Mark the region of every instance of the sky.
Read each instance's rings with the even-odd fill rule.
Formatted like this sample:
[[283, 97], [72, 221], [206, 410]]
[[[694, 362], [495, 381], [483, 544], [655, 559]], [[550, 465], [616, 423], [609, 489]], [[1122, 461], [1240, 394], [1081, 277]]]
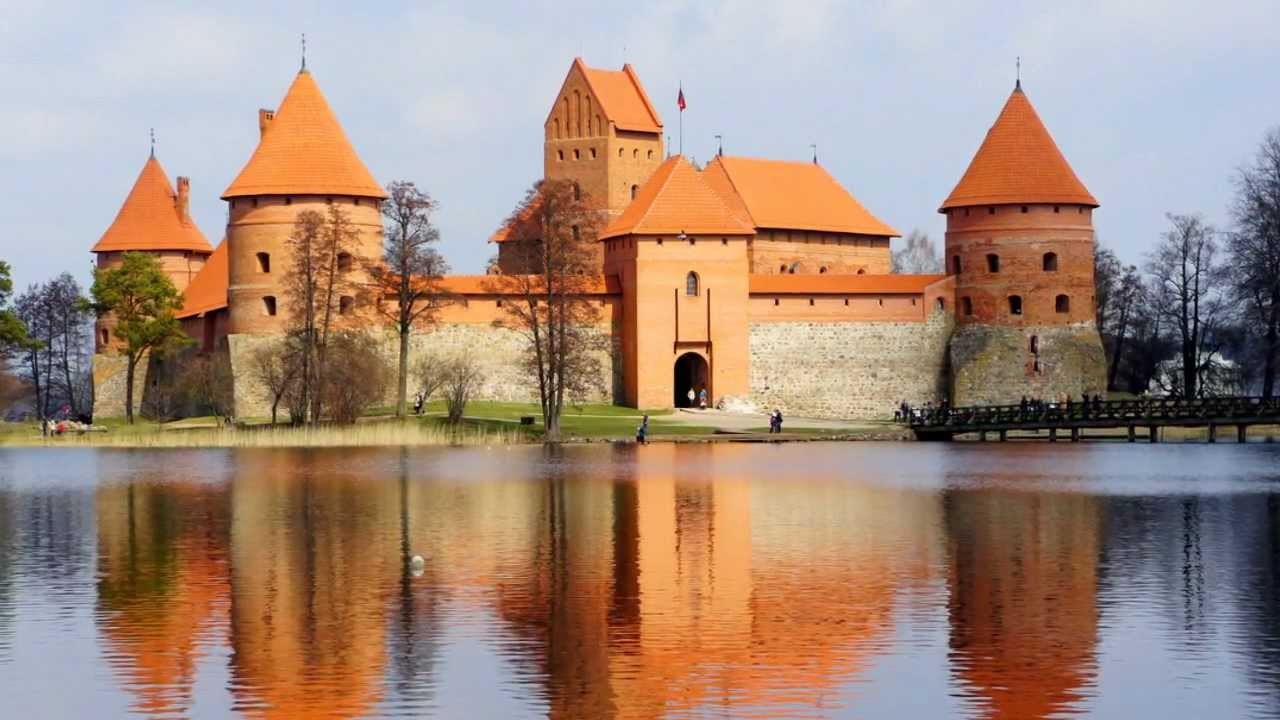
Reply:
[[1021, 56], [1023, 87], [1078, 175], [1102, 205], [1095, 218], [1099, 242], [1138, 264], [1166, 227], [1165, 212], [1199, 212], [1220, 228], [1228, 227], [1233, 173], [1251, 157], [1267, 129], [1280, 125], [1280, 3], [1275, 0], [1078, 0], [1053, 2], [901, 0], [710, 0], [363, 3], [359, 2], [83, 3], [0, 0], [0, 258], [11, 263], [18, 288], [68, 270], [87, 283], [93, 244], [110, 224], [148, 156], [150, 128], [155, 128], [157, 155], [170, 177], [191, 176], [193, 217], [213, 244], [223, 236], [227, 208], [219, 197], [257, 145], [257, 108], [277, 106], [299, 67], [300, 34], [307, 33], [307, 63], [365, 163], [379, 181], [414, 180], [440, 202], [441, 249], [457, 273], [479, 273], [495, 249], [486, 240], [541, 171], [542, 125], [574, 56], [603, 69], [633, 64], [676, 143], [678, 85], [685, 87], [684, 148], [696, 161], [710, 159], [722, 134], [726, 154], [807, 160], [815, 143], [822, 164], [875, 214], [903, 232], [924, 229], [941, 247], [945, 219], [935, 211], [960, 177], [1015, 83], [1015, 58]]

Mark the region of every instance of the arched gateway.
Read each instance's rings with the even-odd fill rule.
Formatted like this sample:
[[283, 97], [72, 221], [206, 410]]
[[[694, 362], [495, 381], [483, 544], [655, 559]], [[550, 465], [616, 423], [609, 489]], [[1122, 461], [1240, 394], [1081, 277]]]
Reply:
[[[710, 398], [710, 389], [708, 385], [709, 374], [707, 361], [703, 356], [695, 352], [688, 352], [678, 357], [674, 366], [674, 406], [678, 408], [697, 406], [697, 395], [705, 388]], [[696, 399], [691, 403], [688, 394], [692, 388]]]

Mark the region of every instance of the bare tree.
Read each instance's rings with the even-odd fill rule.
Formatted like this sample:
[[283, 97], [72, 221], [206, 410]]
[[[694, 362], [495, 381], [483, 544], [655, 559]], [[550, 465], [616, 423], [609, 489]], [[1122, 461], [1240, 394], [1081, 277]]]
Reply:
[[600, 213], [574, 183], [566, 180], [543, 180], [535, 183], [506, 222], [513, 251], [521, 254], [517, 266], [532, 269], [534, 274], [494, 276], [491, 282], [496, 292], [516, 296], [504, 305], [507, 314], [503, 324], [522, 334], [526, 341], [524, 365], [537, 384], [546, 440], [554, 443], [560, 439], [560, 418], [566, 400], [584, 399], [600, 383], [599, 338], [591, 331], [599, 319], [598, 309], [589, 301], [589, 294], [599, 280], [594, 247], [602, 220]]
[[1095, 253], [1095, 290], [1096, 324], [1108, 355], [1108, 389], [1117, 389], [1117, 379], [1139, 306], [1146, 299], [1145, 288], [1140, 272], [1135, 265], [1124, 266], [1114, 252], [1108, 248], [1098, 247]]
[[1232, 208], [1234, 231], [1228, 235], [1227, 248], [1231, 258], [1229, 264], [1232, 295], [1261, 358], [1260, 371], [1263, 397], [1270, 398], [1275, 394], [1276, 375], [1280, 370], [1280, 126], [1268, 132], [1259, 147], [1253, 163], [1240, 168], [1235, 178], [1236, 195]]
[[428, 400], [440, 390], [443, 385], [446, 366], [446, 362], [433, 355], [429, 354], [421, 357], [414, 367], [414, 376], [417, 383], [419, 393], [423, 398], [424, 402]]
[[265, 389], [271, 404], [271, 425], [277, 424], [279, 406], [289, 392], [298, 384], [297, 379], [301, 369], [301, 349], [296, 337], [291, 335], [282, 340], [258, 347], [249, 357], [248, 366], [250, 375]]
[[440, 378], [449, 422], [456, 424], [462, 420], [466, 406], [475, 390], [483, 380], [483, 376], [473, 357], [466, 354], [458, 354], [448, 359], [442, 364]]
[[1210, 364], [1218, 361], [1218, 332], [1226, 308], [1215, 284], [1219, 270], [1216, 260], [1215, 230], [1199, 216], [1168, 214], [1172, 228], [1163, 234], [1161, 242], [1149, 256], [1147, 268], [1153, 283], [1155, 309], [1175, 334], [1180, 365], [1180, 387], [1170, 389], [1183, 397], [1192, 398], [1201, 396], [1199, 380]]
[[216, 353], [209, 355], [199, 355], [188, 359], [183, 363], [179, 380], [182, 395], [190, 411], [198, 415], [209, 414], [220, 420], [230, 416], [233, 408], [233, 381], [229, 355], [225, 353]]
[[342, 331], [334, 334], [329, 340], [328, 355], [330, 366], [321, 390], [329, 416], [334, 422], [354, 424], [364, 412], [384, 397], [388, 372], [385, 361], [375, 346], [371, 345], [362, 333], [350, 331]]
[[399, 338], [397, 376], [396, 417], [404, 417], [406, 410], [408, 389], [410, 336], [415, 328], [433, 324], [447, 297], [439, 280], [448, 270], [447, 264], [433, 246], [439, 239], [439, 232], [432, 222], [431, 216], [437, 205], [426, 192], [419, 190], [413, 182], [395, 181], [388, 185], [388, 197], [380, 207], [385, 226], [383, 262], [369, 267], [375, 289], [395, 297], [394, 305], [377, 302], [378, 310], [393, 323]]
[[304, 211], [298, 214], [289, 241], [292, 263], [286, 275], [286, 289], [292, 310], [292, 331], [302, 344], [298, 397], [304, 417], [309, 416], [311, 422], [318, 422], [322, 416], [323, 400], [321, 389], [325, 385], [327, 343], [344, 297], [355, 291], [350, 275], [350, 263], [358, 241], [358, 233], [345, 212], [338, 205], [330, 205], [327, 217], [316, 211]]
[[918, 229], [914, 229], [904, 238], [905, 244], [903, 248], [892, 253], [892, 272], [899, 274], [933, 274], [942, 272], [942, 260], [933, 242], [926, 233]]

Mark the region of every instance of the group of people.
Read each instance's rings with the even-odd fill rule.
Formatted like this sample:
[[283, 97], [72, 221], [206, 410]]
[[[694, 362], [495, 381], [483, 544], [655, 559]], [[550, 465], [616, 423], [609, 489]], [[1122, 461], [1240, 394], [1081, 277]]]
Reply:
[[705, 387], [696, 392], [691, 386], [687, 393], [687, 398], [689, 403], [689, 407], [695, 407], [695, 402], [699, 409], [707, 410], [708, 402], [708, 394]]
[[774, 409], [769, 415], [770, 425], [769, 434], [778, 434], [782, 432], [783, 417], [779, 409]]
[[912, 406], [904, 400], [900, 402], [894, 413], [894, 422], [907, 422], [927, 420], [948, 417], [950, 410], [950, 403], [944, 398], [936, 408], [932, 401], [927, 401], [923, 406], [917, 407]]
[[1036, 414], [1060, 410], [1068, 414], [1079, 407], [1082, 413], [1086, 417], [1092, 412], [1101, 412], [1103, 401], [1099, 393], [1091, 396], [1086, 392], [1082, 392], [1079, 403], [1073, 402], [1073, 398], [1067, 393], [1063, 392], [1058, 394], [1051, 402], [1040, 398], [1029, 397], [1024, 395], [1019, 404], [1020, 415], [1025, 416], [1029, 413]]

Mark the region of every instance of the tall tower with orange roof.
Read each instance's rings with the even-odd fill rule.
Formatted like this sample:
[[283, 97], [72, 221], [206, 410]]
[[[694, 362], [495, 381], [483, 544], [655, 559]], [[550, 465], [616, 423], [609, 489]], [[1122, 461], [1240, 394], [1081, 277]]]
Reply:
[[[288, 241], [300, 213], [311, 209], [327, 217], [331, 207], [338, 206], [359, 235], [352, 256], [339, 260], [357, 286], [366, 281], [365, 263], [381, 257], [381, 222], [378, 205], [387, 195], [358, 156], [310, 72], [304, 67], [295, 78], [277, 111], [259, 110], [260, 141], [252, 156], [221, 197], [230, 203], [227, 230], [228, 256], [228, 333], [283, 333], [295, 309], [291, 308], [285, 281], [293, 260]], [[358, 316], [361, 299], [354, 295], [340, 301], [340, 314]]]
[[1098, 204], [1069, 165], [1018, 83], [958, 184], [938, 211], [947, 216], [946, 269], [956, 282], [956, 330], [951, 342], [952, 394], [955, 405], [1017, 403], [1023, 395], [1051, 399], [1064, 393], [1074, 398], [1105, 391], [1105, 358], [1096, 324], [1093, 267], [1095, 245], [1092, 215]]
[[[153, 151], [146, 161], [138, 177], [114, 220], [91, 250], [95, 254], [97, 268], [104, 269], [119, 266], [125, 252], [144, 252], [155, 256], [178, 290], [183, 291], [204, 266], [214, 249], [192, 220], [189, 211], [190, 183], [188, 177], [178, 177], [176, 191]], [[114, 324], [109, 314], [97, 318], [95, 329], [95, 352], [105, 352], [113, 347], [112, 330]]]

